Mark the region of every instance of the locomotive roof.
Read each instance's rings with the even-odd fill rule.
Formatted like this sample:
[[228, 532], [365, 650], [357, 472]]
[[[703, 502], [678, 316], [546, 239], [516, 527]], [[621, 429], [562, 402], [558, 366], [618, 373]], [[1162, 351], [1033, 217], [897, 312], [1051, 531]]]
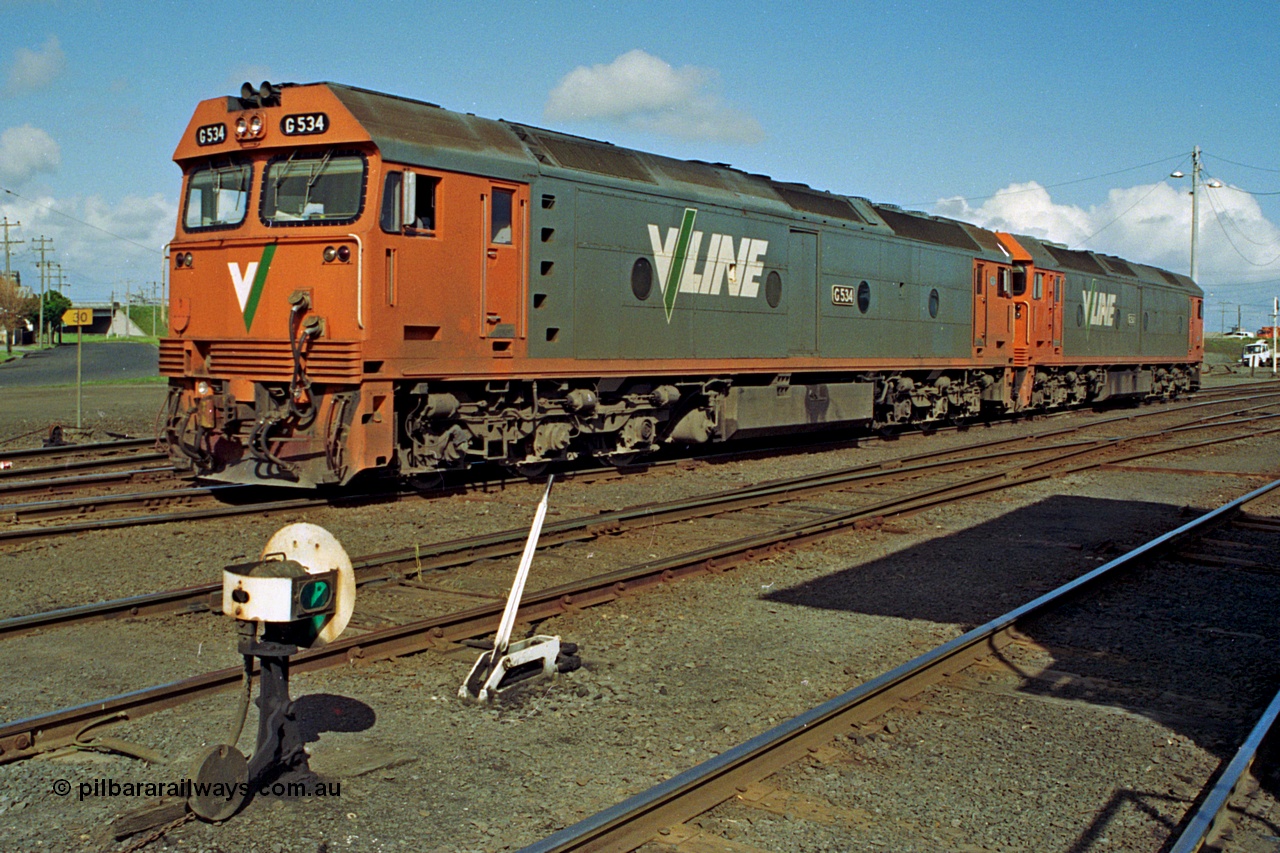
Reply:
[[[387, 160], [522, 181], [541, 175], [582, 179], [582, 173], [591, 174], [593, 182], [635, 189], [637, 184], [649, 186], [653, 191], [787, 216], [820, 221], [850, 229], [883, 233], [1005, 260], [1006, 256], [993, 232], [972, 224], [833, 193], [738, 170], [726, 164], [669, 158], [542, 128], [451, 111], [430, 103], [331, 82], [305, 85], [283, 84], [280, 102], [289, 101], [290, 90], [325, 87], [355, 119]], [[1136, 279], [1200, 293], [1190, 277], [1086, 250], [1074, 250], [1027, 235], [1014, 235], [1038, 266], [1090, 275]], [[248, 107], [236, 97], [227, 98], [228, 112]]]

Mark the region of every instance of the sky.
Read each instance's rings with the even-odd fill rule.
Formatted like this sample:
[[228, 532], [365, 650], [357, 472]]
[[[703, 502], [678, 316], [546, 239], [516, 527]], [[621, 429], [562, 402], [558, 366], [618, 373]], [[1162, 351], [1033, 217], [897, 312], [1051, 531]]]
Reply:
[[1208, 330], [1267, 325], [1280, 289], [1280, 2], [1253, 2], [832, 2], [420, 2], [121, 2], [0, 0], [0, 218], [10, 220], [11, 265], [35, 285], [41, 244], [73, 301], [94, 302], [154, 288], [164, 274], [162, 247], [175, 235], [181, 175], [171, 156], [198, 101], [238, 92], [242, 82], [340, 82], [681, 158], [730, 163], [743, 170], [1103, 252], [1185, 273], [1189, 268], [1192, 148], [1203, 150], [1198, 263]]

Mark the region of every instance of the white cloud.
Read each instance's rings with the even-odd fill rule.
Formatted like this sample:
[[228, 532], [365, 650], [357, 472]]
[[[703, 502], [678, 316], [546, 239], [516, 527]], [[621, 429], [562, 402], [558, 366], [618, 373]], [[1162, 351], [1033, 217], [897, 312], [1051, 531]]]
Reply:
[[553, 121], [599, 120], [621, 124], [640, 130], [688, 139], [708, 139], [727, 142], [754, 143], [763, 140], [764, 133], [759, 123], [748, 114], [724, 102], [712, 89], [718, 78], [716, 71], [690, 66], [676, 69], [661, 59], [636, 48], [606, 65], [580, 66], [567, 74], [550, 93], [543, 114]]
[[12, 96], [40, 90], [48, 87], [65, 70], [66, 58], [56, 37], [50, 36], [39, 50], [20, 48], [16, 51], [14, 60], [9, 66], [5, 90], [6, 94]]
[[[961, 197], [940, 199], [933, 212], [979, 225], [985, 228], [1023, 234], [1101, 252], [1181, 273], [1188, 272], [1192, 213], [1187, 187], [1163, 182], [1109, 190], [1105, 201], [1087, 208], [1055, 203], [1046, 189], [1035, 182], [1009, 185], [975, 207]], [[1268, 220], [1253, 195], [1230, 188], [1202, 188], [1200, 196], [1198, 258], [1199, 284], [1214, 295], [1213, 303], [1245, 304], [1246, 326], [1251, 314], [1260, 318], [1264, 307], [1268, 315], [1275, 284], [1248, 284], [1262, 280], [1280, 278], [1280, 227]]]
[[38, 172], [55, 172], [60, 164], [60, 149], [56, 142], [43, 130], [27, 125], [5, 129], [0, 135], [0, 180], [19, 187]]
[[109, 298], [113, 289], [122, 292], [127, 281], [135, 291], [140, 285], [160, 280], [163, 269], [161, 247], [173, 237], [177, 215], [177, 203], [160, 193], [145, 197], [128, 196], [111, 203], [98, 196], [59, 198], [47, 194], [25, 193], [20, 197], [12, 194], [0, 195], [0, 214], [23, 225], [10, 236], [27, 241], [14, 253], [13, 265], [21, 271], [24, 284], [37, 285], [39, 254], [33, 250], [33, 240], [41, 235], [52, 239], [47, 260], [60, 265], [72, 298], [98, 302]]
[[[937, 214], [971, 222], [993, 230], [1011, 231], [1063, 243], [1074, 248], [1089, 248], [1177, 271], [1187, 270], [1191, 227], [1191, 201], [1185, 189], [1164, 182], [1110, 190], [1105, 201], [1087, 208], [1055, 203], [1046, 189], [1035, 182], [1010, 185], [974, 207], [961, 197], [940, 199], [934, 209]], [[1273, 265], [1280, 271], [1280, 230], [1266, 218], [1256, 200], [1250, 194], [1226, 187], [1217, 189], [1203, 188], [1200, 203], [1199, 272], [1221, 278]]]

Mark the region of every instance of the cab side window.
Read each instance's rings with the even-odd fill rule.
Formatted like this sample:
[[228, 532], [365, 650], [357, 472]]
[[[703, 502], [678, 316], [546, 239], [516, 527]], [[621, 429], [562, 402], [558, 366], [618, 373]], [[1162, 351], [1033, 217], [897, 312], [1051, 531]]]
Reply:
[[382, 230], [389, 233], [398, 233], [401, 229], [401, 220], [403, 172], [388, 172], [385, 177], [382, 201], [380, 222]]
[[513, 243], [512, 232], [512, 215], [514, 192], [506, 190], [495, 189], [492, 196], [491, 231], [491, 242], [495, 244], [509, 244]]
[[381, 212], [381, 228], [388, 233], [404, 233], [410, 235], [427, 235], [436, 230], [436, 192], [439, 182], [438, 178], [406, 171], [386, 173]]

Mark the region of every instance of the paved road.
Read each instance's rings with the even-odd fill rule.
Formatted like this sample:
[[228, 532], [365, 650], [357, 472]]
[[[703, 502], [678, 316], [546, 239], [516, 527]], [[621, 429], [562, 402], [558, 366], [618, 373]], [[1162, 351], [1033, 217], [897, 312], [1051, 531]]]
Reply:
[[[158, 376], [157, 347], [151, 344], [131, 342], [113, 343], [87, 343], [83, 345], [83, 380], [87, 382], [136, 379]], [[28, 353], [25, 357], [0, 364], [0, 389], [11, 388], [74, 384], [76, 379], [76, 347], [73, 343], [46, 350]]]

